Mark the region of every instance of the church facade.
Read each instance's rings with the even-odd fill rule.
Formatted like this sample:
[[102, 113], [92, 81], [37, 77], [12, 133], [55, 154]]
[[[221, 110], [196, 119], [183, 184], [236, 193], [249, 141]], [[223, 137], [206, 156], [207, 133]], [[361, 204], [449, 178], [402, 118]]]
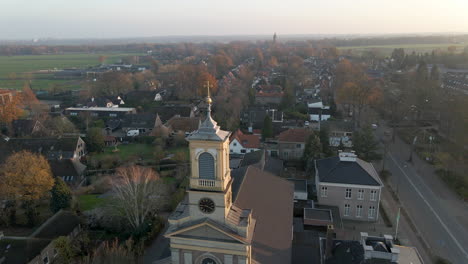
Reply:
[[291, 183], [254, 166], [245, 167], [231, 171], [229, 167], [229, 140], [230, 132], [221, 130], [211, 116], [211, 97], [207, 97], [208, 109], [206, 119], [200, 124], [199, 129], [188, 136], [191, 164], [190, 184], [185, 198], [171, 215], [169, 219], [169, 227], [164, 236], [170, 239], [171, 259], [172, 264], [232, 264], [277, 263], [286, 264], [291, 262], [292, 227], [293, 207], [293, 187]]

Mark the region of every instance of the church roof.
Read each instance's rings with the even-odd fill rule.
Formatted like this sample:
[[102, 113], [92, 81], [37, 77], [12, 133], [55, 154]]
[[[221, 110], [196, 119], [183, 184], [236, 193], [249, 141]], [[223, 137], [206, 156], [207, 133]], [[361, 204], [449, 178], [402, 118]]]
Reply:
[[240, 171], [232, 174], [234, 178], [233, 191], [233, 195], [236, 194], [234, 204], [237, 208], [250, 209], [256, 222], [252, 243], [252, 257], [253, 263], [262, 263], [277, 264], [291, 263], [293, 200], [294, 189], [293, 184], [282, 178], [275, 176], [270, 173], [253, 166], [248, 166]]

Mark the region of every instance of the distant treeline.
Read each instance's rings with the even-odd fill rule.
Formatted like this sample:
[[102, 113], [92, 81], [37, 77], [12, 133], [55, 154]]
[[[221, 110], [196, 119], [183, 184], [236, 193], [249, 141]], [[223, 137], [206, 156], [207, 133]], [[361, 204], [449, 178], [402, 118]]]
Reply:
[[[19, 55], [36, 55], [49, 54], [74, 53], [100, 53], [119, 52], [138, 53], [151, 51], [156, 52], [170, 49], [178, 52], [189, 53], [198, 47], [201, 47], [209, 51], [217, 50], [218, 46], [236, 44], [242, 46], [256, 45], [262, 47], [262, 43], [266, 43], [269, 41], [263, 41], [257, 40], [256, 42], [250, 41], [233, 41], [229, 43], [196, 43], [184, 42], [163, 44], [161, 43], [144, 43], [122, 44], [95, 45], [91, 44], [87, 45], [50, 45], [8, 44], [0, 45], [0, 55], [8, 56]], [[328, 38], [319, 40], [297, 41], [287, 41], [289, 44], [294, 43], [305, 43], [316, 46], [334, 46], [338, 47], [349, 46], [395, 45], [430, 44], [445, 44], [450, 43], [457, 44], [468, 43], [468, 33], [467, 35], [441, 36], [418, 36], [396, 37], [380, 37], [358, 38]]]
[[385, 45], [401, 45], [424, 44], [443, 44], [450, 43], [457, 44], [468, 43], [468, 33], [467, 35], [441, 36], [422, 36], [400, 37], [377, 37], [365, 38], [343, 39], [338, 38], [326, 39], [325, 41], [332, 45], [337, 47], [350, 46], [362, 46]]

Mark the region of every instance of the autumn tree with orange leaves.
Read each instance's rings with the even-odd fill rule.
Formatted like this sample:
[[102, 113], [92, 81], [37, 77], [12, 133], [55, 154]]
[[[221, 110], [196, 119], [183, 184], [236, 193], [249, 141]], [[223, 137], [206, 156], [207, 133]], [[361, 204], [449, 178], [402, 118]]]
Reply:
[[5, 95], [4, 94], [3, 99], [4, 100], [0, 101], [0, 124], [3, 124], [8, 126], [10, 125], [12, 121], [17, 119], [23, 114], [22, 103], [21, 98], [19, 94], [15, 92], [11, 92], [11, 96]]
[[[38, 214], [36, 211], [36, 203], [42, 198], [51, 190], [54, 184], [54, 181], [49, 163], [42, 155], [36, 154], [26, 151], [20, 151], [9, 156], [6, 161], [0, 169], [0, 199], [3, 199], [22, 203], [26, 209], [26, 215], [31, 226], [35, 224]], [[15, 209], [12, 213], [16, 213]]]
[[348, 113], [352, 112], [355, 128], [359, 128], [361, 124], [362, 113], [370, 106], [376, 103], [380, 100], [382, 93], [376, 82], [368, 78], [363, 69], [359, 65], [355, 65], [344, 59], [337, 67], [337, 82], [335, 99], [339, 104], [343, 105]]

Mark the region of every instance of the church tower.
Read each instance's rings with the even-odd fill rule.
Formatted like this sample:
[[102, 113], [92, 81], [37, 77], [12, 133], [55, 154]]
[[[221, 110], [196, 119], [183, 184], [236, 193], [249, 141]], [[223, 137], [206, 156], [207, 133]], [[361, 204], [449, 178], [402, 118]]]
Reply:
[[243, 210], [232, 205], [232, 185], [231, 172], [229, 166], [229, 140], [230, 132], [221, 130], [211, 115], [211, 108], [212, 100], [209, 92], [210, 84], [208, 81], [205, 87], [208, 91], [206, 102], [208, 106], [205, 120], [199, 126], [198, 130], [188, 136], [191, 165], [190, 181], [185, 200], [179, 204], [168, 220], [170, 225], [165, 235], [170, 240], [172, 264], [250, 264], [251, 245], [252, 233], [249, 226], [251, 214], [249, 210]]
[[191, 173], [188, 194], [188, 200], [190, 207], [190, 212], [193, 219], [202, 218], [206, 217], [218, 221], [223, 222], [230, 208], [232, 195], [231, 190], [231, 180], [229, 164], [229, 140], [230, 132], [221, 130], [217, 123], [211, 118], [211, 107], [212, 101], [209, 91], [210, 85], [208, 81], [205, 86], [208, 90], [208, 94], [206, 98], [206, 102], [208, 106], [206, 118], [200, 125], [199, 129], [188, 137], [191, 163]]

